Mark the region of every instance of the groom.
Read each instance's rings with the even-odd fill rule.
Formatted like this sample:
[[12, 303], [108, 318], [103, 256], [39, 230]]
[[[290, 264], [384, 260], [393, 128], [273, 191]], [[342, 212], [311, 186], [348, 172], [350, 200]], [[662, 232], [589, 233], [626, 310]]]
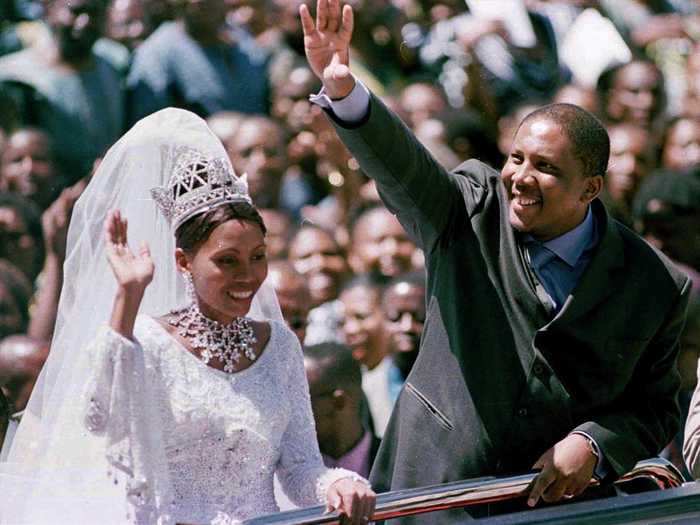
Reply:
[[[325, 87], [313, 100], [326, 108], [341, 138], [367, 174], [375, 180], [383, 200], [425, 252], [427, 272], [427, 315], [419, 355], [402, 391], [373, 469], [372, 480], [379, 492], [489, 475], [503, 475], [535, 468], [542, 470], [529, 490], [528, 504], [534, 506], [540, 499], [551, 502], [580, 495], [594, 475], [608, 481], [628, 471], [639, 460], [657, 454], [680, 427], [676, 395], [680, 384], [675, 365], [690, 281], [636, 235], [612, 219], [598, 198], [609, 157], [609, 138], [596, 118], [576, 106], [560, 104], [543, 107], [526, 117], [516, 133], [512, 150], [500, 174], [476, 159], [465, 162], [452, 172], [445, 171], [397, 118], [350, 73], [348, 52], [353, 26], [353, 10], [336, 0], [318, 0], [315, 22], [306, 6], [300, 7], [308, 62]], [[462, 511], [452, 511], [447, 515], [430, 514], [405, 521], [447, 523], [465, 519]]]

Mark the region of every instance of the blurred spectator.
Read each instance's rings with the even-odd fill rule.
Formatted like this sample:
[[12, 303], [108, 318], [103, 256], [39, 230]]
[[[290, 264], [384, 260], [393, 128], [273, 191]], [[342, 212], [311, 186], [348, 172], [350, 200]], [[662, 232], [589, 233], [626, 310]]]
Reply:
[[438, 161], [442, 165], [447, 169], [457, 166], [461, 161], [454, 151], [449, 148], [447, 144], [447, 131], [443, 122], [437, 119], [429, 119], [424, 121], [414, 129], [415, 135], [418, 139]]
[[383, 285], [368, 274], [362, 274], [353, 278], [344, 286], [340, 296], [343, 307], [344, 316], [342, 329], [348, 346], [352, 349], [353, 357], [369, 370], [375, 369], [382, 361], [387, 354], [386, 339], [383, 326], [383, 314], [381, 308], [381, 300], [383, 293]]
[[630, 227], [632, 226], [632, 203], [641, 182], [650, 172], [653, 166], [654, 150], [654, 144], [649, 133], [645, 128], [629, 124], [619, 124], [609, 128], [610, 144], [610, 154], [608, 170], [605, 179], [605, 191], [602, 197], [609, 211], [614, 217]]
[[683, 65], [694, 40], [698, 39], [698, 2], [682, 0], [599, 0], [604, 12], [626, 38], [631, 46], [652, 59], [663, 72], [666, 80], [666, 90], [673, 115], [678, 112], [684, 86]]
[[528, 103], [516, 107], [509, 113], [505, 115], [498, 120], [498, 148], [503, 157], [507, 157], [510, 152], [513, 139], [520, 123], [524, 117], [539, 107], [539, 104]]
[[38, 126], [47, 132], [51, 138], [60, 169], [72, 183], [89, 173], [93, 162], [122, 134], [124, 123], [124, 107], [119, 72], [106, 60], [93, 52], [93, 44], [103, 35], [106, 4], [104, 0], [49, 0], [46, 4], [46, 20], [50, 31], [32, 47], [0, 58], [0, 80], [2, 88], [12, 91], [25, 124]]
[[0, 260], [0, 340], [10, 335], [26, 332], [29, 322], [29, 304], [32, 292], [31, 284], [20, 270], [4, 260]]
[[690, 52], [685, 67], [685, 79], [686, 83], [684, 97], [680, 113], [694, 117], [700, 117], [700, 45], [696, 43]]
[[342, 306], [338, 299], [341, 285], [348, 271], [345, 255], [332, 234], [315, 225], [305, 224], [294, 234], [289, 247], [289, 259], [297, 271], [304, 276], [309, 287], [312, 308], [309, 314], [305, 345], [325, 342], [342, 342], [343, 338], [340, 327], [342, 316]]
[[601, 74], [597, 87], [601, 101], [601, 108], [605, 119], [612, 123], [629, 123], [651, 131], [658, 118], [663, 113], [665, 98], [662, 74], [652, 61], [636, 59], [626, 64], [613, 67]]
[[400, 94], [397, 109], [399, 114], [414, 131], [419, 139], [440, 162], [449, 169], [454, 167], [464, 160], [474, 157], [496, 165], [500, 164], [500, 157], [495, 146], [491, 131], [484, 123], [476, 112], [467, 110], [457, 111], [448, 108], [443, 92], [431, 83], [420, 82], [408, 85]]
[[558, 46], [561, 47], [569, 30], [579, 15], [587, 8], [598, 8], [598, 0], [525, 0], [527, 7], [533, 11], [547, 18], [550, 22], [555, 33]]
[[266, 117], [259, 116], [246, 118], [242, 121], [231, 139], [227, 144], [227, 149], [233, 166], [237, 173], [247, 174], [249, 191], [255, 205], [260, 208], [278, 207], [280, 200], [280, 189], [284, 167], [286, 163], [285, 138], [284, 128], [274, 120]]
[[129, 51], [133, 52], [150, 34], [152, 30], [150, 18], [149, 14], [146, 10], [144, 0], [112, 0], [108, 9], [106, 36], [126, 47]]
[[18, 51], [22, 48], [22, 44], [18, 35], [17, 36], [15, 25], [18, 21], [18, 17], [15, 11], [15, 4], [14, 0], [3, 0], [0, 4], [0, 56], [9, 53]]
[[319, 82], [307, 66], [298, 66], [291, 70], [285, 80], [275, 87], [273, 99], [272, 115], [283, 122], [292, 132], [297, 133], [304, 130], [314, 130], [314, 124], [320, 124], [314, 121], [315, 117], [319, 116], [323, 113], [318, 106], [312, 105], [308, 99], [308, 93], [319, 91]]
[[[296, 135], [292, 136], [287, 147], [289, 162], [283, 184], [283, 194], [287, 195], [286, 206], [291, 211], [305, 203], [299, 210], [300, 218], [318, 224], [322, 224], [329, 229], [335, 228], [337, 241], [347, 247], [347, 219], [354, 209], [363, 205], [361, 186], [368, 179], [360, 172], [358, 163], [351, 156], [336, 134], [327, 118], [317, 105], [309, 105], [307, 97], [301, 97], [294, 101], [292, 108], [287, 117], [288, 125]], [[294, 204], [290, 198], [292, 194], [296, 196]], [[295, 192], [288, 191], [290, 186]]]
[[691, 268], [696, 272], [700, 272], [700, 176], [666, 172], [649, 178], [641, 187], [635, 200], [634, 206], [637, 228], [647, 241], [675, 261]]
[[354, 70], [370, 87], [379, 89], [379, 93], [395, 89], [404, 84], [406, 78], [416, 71], [418, 63], [417, 54], [407, 43], [402, 31], [408, 20], [405, 14], [388, 0], [352, 0], [348, 3], [352, 5], [355, 15], [355, 29], [351, 49]]
[[267, 230], [266, 237], [267, 257], [271, 260], [286, 257], [291, 235], [291, 221], [289, 215], [281, 211], [270, 208], [261, 208], [259, 211], [262, 217]]
[[431, 29], [420, 52], [420, 56], [424, 63], [435, 70], [452, 106], [459, 107], [470, 105], [494, 120], [512, 111], [515, 106], [531, 100], [550, 97], [566, 76], [559, 63], [555, 35], [550, 21], [546, 17], [530, 11], [530, 18], [536, 37], [536, 45], [531, 48], [521, 48], [511, 45], [503, 23], [499, 21], [479, 19], [467, 13], [436, 23]]
[[368, 476], [381, 440], [368, 429], [363, 416], [363, 402], [362, 379], [359, 364], [353, 359], [350, 349], [338, 343], [324, 343], [305, 347], [304, 352], [304, 362], [308, 381], [317, 437], [325, 466], [330, 468], [339, 467], [345, 468], [364, 476]]
[[0, 158], [0, 191], [17, 193], [31, 200], [42, 210], [46, 209], [55, 199], [65, 186], [65, 181], [54, 161], [54, 154], [51, 141], [47, 134], [37, 128], [23, 128], [14, 132], [8, 137]]
[[438, 87], [431, 83], [423, 82], [411, 84], [405, 87], [401, 92], [399, 99], [402, 115], [406, 115], [408, 126], [414, 129], [424, 121], [436, 117], [445, 111], [447, 104], [443, 94]]
[[691, 6], [692, 2], [668, 0], [598, 0], [605, 13], [618, 28], [635, 46], [642, 48], [662, 38], [681, 37], [686, 34], [682, 16], [691, 14], [694, 10]]
[[229, 111], [222, 111], [209, 116], [206, 120], [207, 124], [215, 135], [216, 135], [228, 150], [228, 146], [235, 136], [241, 124], [246, 117], [244, 113]]
[[43, 263], [37, 284], [28, 335], [40, 340], [51, 340], [56, 319], [58, 304], [63, 284], [63, 266], [66, 255], [67, 237], [71, 214], [75, 204], [87, 184], [87, 180], [83, 179], [72, 186], [64, 190], [60, 195], [42, 215], [41, 219], [43, 235], [44, 255]]
[[396, 401], [400, 389], [407, 377], [418, 355], [419, 345], [426, 314], [426, 304], [425, 276], [424, 272], [413, 272], [395, 277], [386, 287], [383, 295], [382, 306], [384, 317], [384, 326], [387, 336], [388, 346], [394, 369], [390, 376], [390, 387], [392, 398]]
[[38, 341], [22, 335], [13, 335], [0, 341], [0, 391], [5, 394], [10, 410], [9, 424], [5, 436], [0, 435], [0, 444], [2, 448], [0, 452], [0, 460], [4, 458], [7, 454], [18, 425], [40, 372], [48, 355], [49, 347], [48, 343]]
[[412, 260], [416, 247], [396, 217], [383, 206], [378, 206], [365, 211], [357, 218], [352, 227], [351, 234], [352, 249], [349, 258], [349, 262], [354, 272], [358, 274], [369, 272], [385, 280], [410, 270], [412, 266]]
[[308, 205], [314, 205], [329, 194], [331, 173], [341, 174], [343, 163], [349, 156], [343, 146], [338, 146], [339, 140], [319, 106], [309, 104], [308, 93], [317, 91], [319, 87], [318, 81], [306, 65], [292, 68], [286, 80], [274, 88], [273, 115], [285, 125], [290, 134], [287, 144], [288, 165], [284, 175], [282, 189], [283, 205], [297, 220], [304, 214], [303, 208]]
[[423, 18], [425, 22], [430, 24], [439, 22], [450, 18], [466, 11], [466, 6], [464, 1], [460, 0], [416, 0], [417, 6], [423, 14]]
[[226, 16], [227, 21], [230, 25], [244, 28], [252, 35], [256, 37], [262, 33], [269, 27], [269, 23], [275, 21], [270, 17], [269, 2], [266, 0], [227, 0], [226, 2], [228, 9]]
[[600, 117], [600, 110], [598, 97], [594, 90], [573, 84], [566, 84], [559, 88], [553, 96], [552, 103], [567, 103], [579, 106]]
[[43, 237], [40, 210], [30, 201], [18, 195], [9, 193], [0, 193], [0, 259], [5, 259], [22, 271], [30, 282], [34, 282], [41, 269], [44, 259]]
[[310, 293], [305, 279], [294, 268], [288, 261], [277, 260], [269, 262], [268, 278], [275, 290], [284, 319], [297, 336], [301, 344], [305, 343], [307, 321], [310, 307]]
[[318, 226], [306, 224], [299, 229], [290, 242], [289, 257], [298, 272], [305, 276], [311, 292], [312, 306], [316, 307], [324, 303], [337, 299], [342, 282], [348, 269], [344, 255], [340, 247], [331, 234]]
[[220, 111], [266, 114], [269, 108], [269, 89], [267, 75], [267, 56], [255, 44], [252, 39], [242, 40], [242, 36], [234, 37], [224, 24], [226, 5], [224, 0], [184, 0], [181, 5], [177, 21], [164, 23], [136, 50], [127, 83], [129, 94], [129, 119], [133, 122], [157, 110], [172, 106], [185, 108], [205, 118]]
[[265, 30], [257, 35], [256, 40], [259, 45], [270, 54], [269, 71], [270, 82], [274, 92], [283, 89], [290, 80], [292, 71], [299, 67], [305, 67], [306, 61], [304, 56], [303, 35], [299, 15], [299, 7], [305, 0], [267, 0], [264, 12], [268, 15]]
[[345, 285], [340, 295], [344, 314], [342, 329], [347, 345], [351, 348], [353, 357], [362, 365], [362, 387], [366, 395], [375, 430], [378, 436], [382, 438], [393, 407], [389, 383], [389, 371], [391, 367], [391, 359], [385, 359], [388, 354], [388, 348], [381, 303], [383, 288], [379, 281], [368, 273], [355, 277]]
[[700, 168], [700, 117], [689, 117], [681, 116], [673, 119], [667, 124], [661, 147], [661, 168], [673, 171], [686, 172]]
[[48, 356], [49, 346], [46, 342], [33, 339], [23, 335], [13, 335], [0, 340], [0, 386], [15, 412], [24, 410], [28, 402], [33, 388], [45, 361]]
[[160, 25], [175, 18], [175, 10], [178, 3], [170, 0], [144, 0], [145, 4], [145, 8], [148, 14], [150, 21], [150, 26], [154, 30], [160, 27]]
[[[439, 117], [445, 127], [445, 141], [450, 150], [455, 153], [460, 163], [470, 158], [475, 158], [489, 164], [499, 170], [503, 161], [503, 157], [498, 148], [497, 141], [497, 127], [492, 123], [488, 123], [475, 111], [465, 110], [461, 111], [448, 111]], [[447, 167], [453, 169], [457, 164]]]

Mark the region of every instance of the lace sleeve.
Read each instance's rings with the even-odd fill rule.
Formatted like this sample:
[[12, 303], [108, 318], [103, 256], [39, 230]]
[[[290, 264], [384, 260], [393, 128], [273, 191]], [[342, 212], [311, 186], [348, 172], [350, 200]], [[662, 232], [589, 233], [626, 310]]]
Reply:
[[[85, 351], [90, 353], [91, 363], [84, 401], [86, 405], [84, 424], [94, 434], [104, 437], [104, 454], [110, 469], [106, 474], [116, 484], [124, 483], [125, 495], [129, 510], [127, 522], [140, 524], [153, 523], [170, 524], [171, 487], [166, 458], [163, 448], [163, 433], [154, 386], [157, 381], [156, 364], [152, 355], [157, 351], [147, 332], [142, 334], [146, 339], [129, 340], [108, 327], [103, 327]], [[142, 329], [137, 319], [135, 333]]]
[[280, 458], [277, 468], [277, 474], [283, 489], [294, 504], [301, 506], [310, 506], [326, 503], [326, 494], [331, 484], [340, 479], [349, 477], [368, 483], [363, 478], [351, 471], [339, 468], [329, 469], [323, 465], [315, 431], [315, 425], [311, 408], [308, 385], [303, 365], [303, 358], [300, 346], [295, 336], [290, 331], [285, 351], [290, 357], [287, 365], [288, 377], [287, 392], [291, 407], [289, 423], [282, 437]]
[[90, 370], [91, 376], [87, 384], [85, 399], [86, 406], [85, 413], [85, 426], [92, 432], [98, 435], [103, 434], [106, 430], [111, 409], [119, 396], [118, 388], [125, 385], [115, 385], [115, 377], [117, 381], [121, 375], [115, 368], [129, 367], [131, 355], [139, 348], [138, 344], [122, 336], [107, 326], [103, 326], [98, 332], [95, 338], [84, 351], [88, 353], [92, 364]]

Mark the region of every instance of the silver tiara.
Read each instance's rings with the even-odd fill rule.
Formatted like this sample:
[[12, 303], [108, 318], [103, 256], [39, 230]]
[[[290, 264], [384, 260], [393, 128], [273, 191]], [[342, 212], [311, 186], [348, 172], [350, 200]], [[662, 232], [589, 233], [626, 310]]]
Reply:
[[194, 148], [181, 147], [176, 150], [174, 167], [167, 186], [151, 188], [151, 194], [159, 208], [175, 230], [186, 221], [197, 214], [203, 213], [223, 204], [242, 201], [253, 204], [248, 192], [247, 176], [238, 177], [233, 173], [228, 162], [223, 158], [209, 158]]

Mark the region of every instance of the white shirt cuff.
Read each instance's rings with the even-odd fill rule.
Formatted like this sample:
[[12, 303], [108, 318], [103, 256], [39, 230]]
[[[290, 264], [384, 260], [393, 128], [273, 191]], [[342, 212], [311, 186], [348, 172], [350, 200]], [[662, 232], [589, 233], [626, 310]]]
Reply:
[[326, 109], [330, 109], [341, 122], [348, 124], [356, 124], [363, 120], [367, 115], [369, 111], [370, 97], [370, 93], [367, 87], [360, 81], [355, 78], [355, 85], [353, 89], [345, 98], [337, 100], [331, 100], [326, 93], [325, 89], [323, 86], [318, 94], [313, 94], [309, 96], [309, 101]]

